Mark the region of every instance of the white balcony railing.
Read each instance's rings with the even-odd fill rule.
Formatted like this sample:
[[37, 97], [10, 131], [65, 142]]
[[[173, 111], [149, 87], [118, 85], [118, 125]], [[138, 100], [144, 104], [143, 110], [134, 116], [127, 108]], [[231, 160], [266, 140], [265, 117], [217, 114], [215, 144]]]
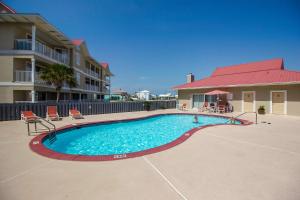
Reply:
[[84, 89], [92, 91], [99, 91], [99, 86], [91, 85], [85, 85], [85, 88]]
[[[60, 62], [68, 65], [69, 63], [69, 58], [67, 53], [60, 53], [55, 50], [56, 49], [51, 48], [48, 46], [37, 41], [36, 40], [35, 47], [35, 51], [45, 56]], [[29, 39], [16, 39], [15, 42], [15, 49], [20, 50], [32, 50], [32, 41]]]
[[[32, 72], [30, 71], [16, 70], [15, 73], [15, 81], [20, 82], [32, 82]], [[37, 72], [35, 72], [35, 83], [46, 85], [48, 85], [46, 81], [45, 81], [40, 78], [40, 74]]]
[[31, 71], [26, 71], [16, 70], [15, 73], [15, 80], [19, 82], [31, 82], [32, 80]]
[[96, 71], [89, 70], [91, 69], [86, 68], [85, 71], [86, 73], [95, 77], [99, 79], [100, 77], [99, 78], [100, 74], [95, 72]]

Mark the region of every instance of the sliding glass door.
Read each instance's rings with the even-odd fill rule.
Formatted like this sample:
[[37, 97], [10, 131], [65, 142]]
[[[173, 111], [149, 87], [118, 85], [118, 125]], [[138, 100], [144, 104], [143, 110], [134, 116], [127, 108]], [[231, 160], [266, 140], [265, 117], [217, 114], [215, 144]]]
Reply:
[[205, 95], [203, 94], [194, 94], [193, 97], [193, 108], [198, 108], [202, 107], [204, 101]]

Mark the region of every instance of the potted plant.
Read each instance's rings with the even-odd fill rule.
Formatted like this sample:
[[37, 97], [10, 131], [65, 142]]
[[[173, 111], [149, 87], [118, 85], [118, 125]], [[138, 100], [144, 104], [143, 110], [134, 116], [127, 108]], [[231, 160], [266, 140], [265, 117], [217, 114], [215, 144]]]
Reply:
[[260, 106], [258, 109], [258, 114], [265, 114], [265, 107], [264, 106]]
[[144, 107], [146, 111], [150, 111], [151, 105], [152, 104], [148, 101], [144, 102]]

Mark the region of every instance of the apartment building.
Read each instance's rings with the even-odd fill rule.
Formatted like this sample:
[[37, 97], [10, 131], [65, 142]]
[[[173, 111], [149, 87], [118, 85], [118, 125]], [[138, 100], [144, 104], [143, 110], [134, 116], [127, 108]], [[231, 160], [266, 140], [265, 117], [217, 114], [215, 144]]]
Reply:
[[32, 102], [50, 100], [56, 100], [56, 92], [54, 87], [48, 84], [40, 78], [40, 73], [41, 69], [55, 63], [65, 65], [74, 69], [74, 73], [77, 81], [77, 86], [70, 89], [66, 83], [62, 89], [61, 100], [84, 100], [88, 99], [92, 100], [103, 100], [104, 96], [110, 94], [110, 78], [112, 74], [107, 63], [101, 63], [91, 56], [84, 40], [70, 40], [66, 35], [51, 24], [39, 14], [23, 13], [17, 13], [12, 9], [0, 2], [0, 97], [0, 103], [7, 103], [28, 101]]

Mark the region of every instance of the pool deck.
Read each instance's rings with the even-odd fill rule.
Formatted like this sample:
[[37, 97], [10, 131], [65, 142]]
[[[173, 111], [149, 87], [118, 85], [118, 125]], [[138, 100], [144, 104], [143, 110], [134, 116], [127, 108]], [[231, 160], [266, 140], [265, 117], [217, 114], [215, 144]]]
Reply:
[[[70, 199], [74, 200], [81, 199], [120, 199], [124, 200], [159, 199], [185, 199], [194, 200], [203, 199], [242, 200], [246, 199], [275, 200], [300, 200], [300, 117], [271, 115], [265, 115], [258, 118], [259, 123], [247, 126], [218, 126], [205, 128], [197, 132], [184, 142], [168, 150], [140, 157], [113, 161], [95, 162], [68, 161], [51, 159], [37, 154], [31, 151], [28, 145], [33, 136], [27, 136], [27, 130], [25, 124], [20, 121], [10, 121], [0, 122], [0, 200], [28, 199], [32, 200], [39, 199], [47, 200], [58, 199]], [[87, 116], [81, 120], [73, 120], [66, 118], [55, 123], [58, 128], [76, 122], [86, 122], [123, 119], [141, 117], [154, 114], [179, 112], [176, 110], [161, 110], [148, 112], [118, 113], [93, 116]], [[250, 114], [243, 119], [254, 121], [254, 117]], [[271, 123], [260, 123], [264, 121]]]

